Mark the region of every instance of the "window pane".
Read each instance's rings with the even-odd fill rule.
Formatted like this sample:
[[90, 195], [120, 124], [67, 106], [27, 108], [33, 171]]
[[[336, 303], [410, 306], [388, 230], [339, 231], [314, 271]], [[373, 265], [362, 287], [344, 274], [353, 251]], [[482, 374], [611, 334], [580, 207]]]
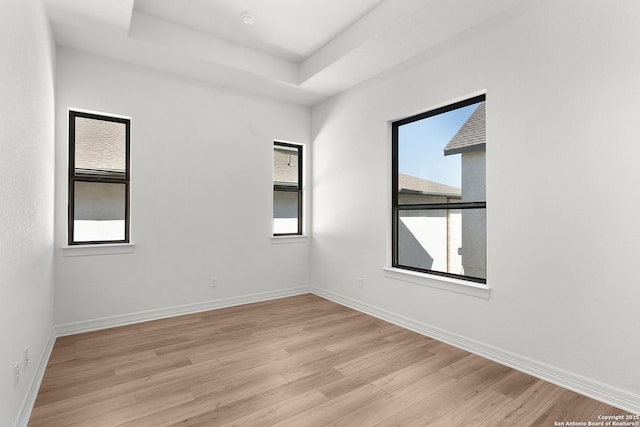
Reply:
[[274, 175], [273, 179], [275, 185], [281, 185], [294, 187], [298, 188], [298, 156], [299, 152], [297, 148], [291, 148], [283, 146], [276, 146], [274, 149]]
[[398, 204], [407, 204], [448, 203], [482, 201], [486, 200], [485, 193], [485, 103], [481, 102], [398, 126]]
[[299, 192], [281, 191], [274, 191], [273, 208], [273, 234], [294, 234], [298, 233], [299, 210]]
[[74, 188], [74, 233], [73, 240], [77, 242], [96, 241], [116, 241], [125, 239], [125, 215], [126, 185], [118, 183], [76, 182]]
[[75, 164], [76, 174], [81, 171], [87, 173], [115, 173], [123, 174], [126, 170], [126, 127], [124, 123], [80, 117], [75, 117]]
[[486, 209], [443, 209], [441, 210], [401, 210], [399, 213], [397, 239], [397, 249], [398, 265], [408, 267], [454, 274], [486, 279]]

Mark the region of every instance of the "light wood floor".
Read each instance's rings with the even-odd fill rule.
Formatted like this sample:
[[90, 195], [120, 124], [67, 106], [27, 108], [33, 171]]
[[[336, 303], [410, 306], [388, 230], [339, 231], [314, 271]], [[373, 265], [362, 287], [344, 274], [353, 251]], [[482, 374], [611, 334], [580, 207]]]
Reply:
[[57, 339], [38, 395], [29, 426], [233, 426], [425, 426], [554, 426], [554, 422], [577, 421], [598, 421], [598, 415], [616, 415], [624, 412], [480, 357], [312, 295], [298, 296], [65, 337]]

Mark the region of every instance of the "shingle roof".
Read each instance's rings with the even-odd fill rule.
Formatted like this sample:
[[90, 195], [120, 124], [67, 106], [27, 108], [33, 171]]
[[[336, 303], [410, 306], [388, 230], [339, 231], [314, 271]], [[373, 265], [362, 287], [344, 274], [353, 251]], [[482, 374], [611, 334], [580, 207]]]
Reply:
[[76, 117], [75, 122], [75, 169], [92, 170], [115, 172], [122, 172], [126, 170], [126, 127], [124, 123], [93, 119], [82, 117]]
[[444, 156], [448, 155], [480, 150], [484, 150], [486, 146], [485, 102], [481, 102], [476, 109], [444, 148]]
[[447, 196], [454, 197], [461, 197], [461, 189], [459, 188], [427, 180], [404, 174], [398, 174], [398, 187], [399, 192], [422, 194]]

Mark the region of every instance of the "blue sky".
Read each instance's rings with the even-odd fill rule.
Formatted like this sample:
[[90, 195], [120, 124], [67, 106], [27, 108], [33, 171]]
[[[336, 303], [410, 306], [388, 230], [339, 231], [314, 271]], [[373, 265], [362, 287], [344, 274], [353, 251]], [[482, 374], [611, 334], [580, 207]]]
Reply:
[[477, 107], [478, 103], [464, 107], [418, 121], [403, 125], [399, 127], [399, 172], [405, 174], [461, 188], [461, 154], [444, 156], [443, 149]]

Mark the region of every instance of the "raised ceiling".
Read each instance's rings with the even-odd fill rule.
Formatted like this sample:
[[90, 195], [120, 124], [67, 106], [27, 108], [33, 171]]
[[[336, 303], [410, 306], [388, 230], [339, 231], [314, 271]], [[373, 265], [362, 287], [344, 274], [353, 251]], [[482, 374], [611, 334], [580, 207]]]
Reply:
[[[214, 37], [226, 40], [231, 43], [269, 54], [297, 64], [310, 56], [381, 3], [383, 0], [351, 0], [331, 3], [326, 1], [300, 0], [248, 0], [244, 1], [230, 0], [193, 0], [186, 2], [182, 0], [135, 0], [134, 11], [200, 31]], [[252, 25], [245, 25], [240, 19], [245, 12], [256, 18]]]
[[[45, 0], [55, 40], [58, 45], [144, 66], [195, 79], [307, 105], [312, 105], [394, 67], [459, 34], [473, 34], [470, 30], [494, 25], [526, 4], [533, 4], [536, 0], [222, 0]], [[245, 25], [240, 18], [246, 12], [256, 17], [253, 25]]]

